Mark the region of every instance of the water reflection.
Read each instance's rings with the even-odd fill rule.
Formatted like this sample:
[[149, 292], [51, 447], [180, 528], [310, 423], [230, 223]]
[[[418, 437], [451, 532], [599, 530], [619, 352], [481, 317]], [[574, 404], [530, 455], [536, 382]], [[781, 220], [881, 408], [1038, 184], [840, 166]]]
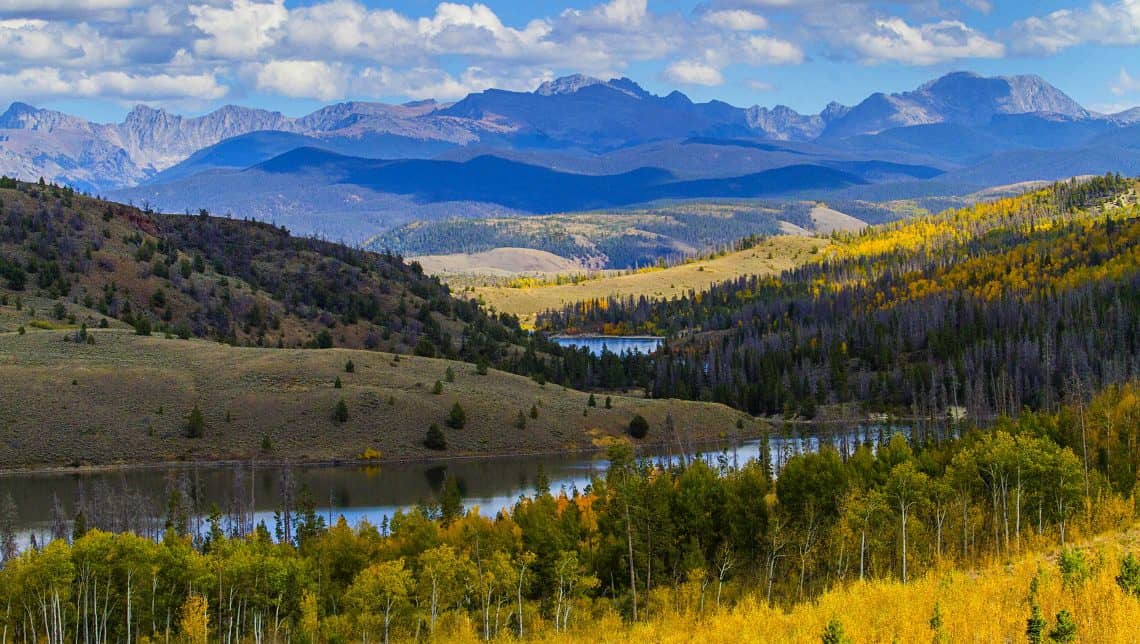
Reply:
[[626, 353], [635, 353], [646, 354], [654, 352], [663, 342], [663, 338], [647, 336], [553, 336], [552, 340], [562, 346], [586, 347], [592, 355], [600, 356], [604, 349], [619, 355]]
[[[490, 516], [514, 505], [521, 496], [533, 494], [539, 472], [548, 479], [553, 492], [585, 491], [594, 477], [604, 473], [609, 464], [601, 455], [525, 456], [391, 464], [380, 466], [290, 466], [296, 489], [308, 488], [319, 513], [331, 522], [343, 515], [351, 526], [366, 520], [378, 526], [397, 512], [437, 498], [447, 477], [454, 477], [463, 493], [465, 506]], [[41, 544], [51, 531], [56, 498], [69, 520], [83, 503], [105, 506], [109, 523], [118, 507], [122, 529], [131, 529], [130, 518], [153, 517], [143, 529], [159, 531], [170, 492], [182, 479], [202, 500], [203, 512], [213, 503], [225, 512], [237, 497], [245, 507], [252, 507], [255, 524], [263, 520], [272, 532], [275, 512], [282, 504], [283, 466], [242, 464], [238, 465], [197, 465], [98, 472], [38, 473], [0, 476], [0, 498], [10, 493], [17, 504], [17, 524], [22, 544], [27, 544], [33, 534]], [[877, 446], [905, 428], [861, 426], [823, 432], [802, 427], [775, 429], [767, 438], [690, 447], [684, 457], [671, 447], [642, 450], [638, 455], [664, 465], [698, 457], [714, 468], [737, 468], [762, 457], [775, 473], [794, 455], [818, 450], [821, 444], [832, 443], [842, 454], [851, 454], [861, 443]]]

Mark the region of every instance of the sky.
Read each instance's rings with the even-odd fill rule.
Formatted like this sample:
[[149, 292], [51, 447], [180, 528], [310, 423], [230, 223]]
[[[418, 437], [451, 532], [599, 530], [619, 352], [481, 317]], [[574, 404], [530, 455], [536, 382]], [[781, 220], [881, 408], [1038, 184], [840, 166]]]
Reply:
[[989, 75], [1037, 73], [1091, 109], [1110, 113], [1140, 104], [1140, 0], [571, 0], [486, 0], [468, 3], [421, 0], [0, 0], [0, 101], [22, 101], [101, 121], [118, 121], [133, 105], [141, 103], [193, 115], [227, 104], [266, 108], [297, 117], [327, 103], [349, 100], [400, 102], [433, 98], [447, 102], [490, 87], [530, 91], [546, 80], [576, 72], [604, 78], [628, 76], [658, 95], [680, 90], [696, 100], [723, 100], [738, 106], [781, 104], [816, 114], [832, 100], [851, 105], [875, 91], [906, 91], [949, 71], [967, 70]]

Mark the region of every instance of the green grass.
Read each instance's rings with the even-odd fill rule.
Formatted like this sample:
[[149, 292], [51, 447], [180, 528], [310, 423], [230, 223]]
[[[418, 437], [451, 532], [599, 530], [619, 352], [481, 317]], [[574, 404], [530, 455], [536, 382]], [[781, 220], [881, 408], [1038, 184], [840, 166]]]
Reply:
[[[141, 337], [124, 330], [96, 330], [94, 346], [63, 341], [68, 332], [29, 330], [26, 335], [0, 332], [0, 468], [236, 459], [351, 460], [372, 449], [386, 459], [502, 454], [589, 449], [622, 439], [631, 418], [638, 413], [650, 421], [649, 442], [670, 440], [660, 433], [667, 413], [695, 441], [733, 434], [741, 414], [723, 406], [691, 402], [646, 400], [639, 392], [614, 396], [614, 409], [587, 408], [588, 394], [492, 370], [485, 376], [476, 375], [474, 365], [440, 360], [352, 350], [292, 350], [237, 348], [206, 341]], [[421, 443], [431, 422], [443, 425], [454, 402], [459, 401], [468, 417], [463, 430], [445, 429], [450, 449], [441, 453], [425, 449]], [[185, 438], [186, 419], [196, 403], [205, 415], [205, 434], [201, 439]], [[342, 395], [348, 405], [348, 421], [336, 423], [333, 411]], [[532, 404], [539, 409], [538, 419], [527, 418], [526, 429], [515, 428], [519, 410], [529, 414]], [[441, 395], [431, 392], [436, 380], [444, 380]], [[455, 373], [455, 382], [445, 382], [449, 365]], [[345, 373], [344, 365], [351, 358], [355, 373]], [[340, 377], [344, 388], [334, 389], [335, 378]], [[273, 450], [261, 450], [266, 437]], [[749, 420], [748, 430], [760, 428]]]

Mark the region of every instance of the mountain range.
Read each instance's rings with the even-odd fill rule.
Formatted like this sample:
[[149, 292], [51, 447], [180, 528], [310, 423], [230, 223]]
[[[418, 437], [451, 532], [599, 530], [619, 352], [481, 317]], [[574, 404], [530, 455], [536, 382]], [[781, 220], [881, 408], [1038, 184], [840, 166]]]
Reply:
[[[577, 74], [545, 83], [531, 93], [489, 89], [450, 104], [426, 101], [397, 105], [360, 102], [337, 103], [296, 119], [276, 112], [229, 106], [199, 117], [183, 117], [145, 106], [135, 107], [120, 124], [101, 124], [15, 102], [0, 117], [0, 174], [27, 179], [44, 178], [170, 210], [206, 208], [249, 217], [290, 220], [298, 232], [355, 236], [411, 218], [508, 211], [545, 212], [585, 204], [614, 206], [660, 198], [709, 197], [864, 189], [869, 184], [898, 184], [902, 194], [971, 189], [1016, 181], [1059, 178], [1069, 174], [1140, 169], [1140, 108], [1112, 115], [1093, 113], [1038, 76], [986, 77], [959, 71], [898, 94], [874, 93], [853, 107], [832, 103], [818, 114], [803, 115], [785, 106], [740, 108], [720, 101], [697, 103], [678, 91], [657, 97], [626, 77], [606, 81]], [[493, 180], [505, 168], [519, 176], [542, 176], [564, 185], [593, 186], [566, 200], [566, 192]], [[757, 175], [792, 166], [779, 183], [755, 191]], [[1042, 158], [1042, 150], [1065, 150], [1062, 160]], [[608, 183], [624, 189], [594, 190]], [[589, 175], [589, 180], [560, 175]]]

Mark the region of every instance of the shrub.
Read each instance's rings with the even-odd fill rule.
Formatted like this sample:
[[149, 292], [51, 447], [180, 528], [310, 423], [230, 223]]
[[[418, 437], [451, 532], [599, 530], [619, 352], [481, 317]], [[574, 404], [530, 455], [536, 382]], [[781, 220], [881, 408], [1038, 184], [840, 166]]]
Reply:
[[613, 408], [612, 403], [612, 398], [608, 395], [605, 400], [605, 408], [607, 409], [611, 409]]
[[633, 438], [642, 439], [647, 436], [649, 429], [648, 423], [645, 418], [640, 415], [635, 415], [629, 424], [629, 433]]
[[188, 418], [187, 429], [187, 438], [199, 438], [204, 435], [205, 427], [204, 417], [197, 403], [192, 410]]
[[354, 373], [355, 369], [354, 363], [350, 358], [345, 365], [345, 373]]
[[514, 425], [516, 428], [521, 430], [526, 428], [526, 417], [522, 410], [519, 410]]
[[458, 401], [456, 401], [451, 409], [446, 423], [448, 427], [455, 429], [463, 429], [466, 423], [466, 415], [464, 410]]
[[476, 375], [487, 375], [489, 367], [487, 361], [481, 358], [476, 362]]
[[454, 369], [450, 366], [448, 366], [445, 373], [445, 380], [450, 383], [453, 383], [455, 380], [455, 374]]
[[447, 449], [447, 443], [446, 438], [443, 433], [438, 424], [433, 423], [429, 428], [425, 437], [424, 444], [428, 449], [437, 450], [443, 450]]
[[25, 327], [21, 325], [21, 326], [18, 327], [18, 335], [22, 336], [26, 334], [26, 330]]
[[261, 450], [264, 452], [268, 452], [272, 451], [273, 447], [272, 442], [268, 434], [264, 434], [261, 441]]
[[135, 334], [141, 336], [151, 336], [151, 324], [149, 318], [145, 316], [140, 316], [135, 322]]
[[537, 419], [539, 414], [538, 409], [536, 404], [532, 404], [532, 407], [530, 411], [530, 417], [533, 419]]
[[443, 393], [443, 384], [441, 380], [437, 380], [433, 387], [432, 393], [435, 395], [439, 395]]
[[588, 400], [587, 405], [589, 407], [595, 407], [597, 406], [597, 402], [595, 396], [591, 393]]
[[341, 389], [343, 385], [341, 380], [339, 376], [337, 376], [334, 382], [334, 388], [337, 389]]
[[334, 420], [340, 423], [347, 422], [349, 414], [345, 399], [342, 397], [337, 404], [334, 413]]

